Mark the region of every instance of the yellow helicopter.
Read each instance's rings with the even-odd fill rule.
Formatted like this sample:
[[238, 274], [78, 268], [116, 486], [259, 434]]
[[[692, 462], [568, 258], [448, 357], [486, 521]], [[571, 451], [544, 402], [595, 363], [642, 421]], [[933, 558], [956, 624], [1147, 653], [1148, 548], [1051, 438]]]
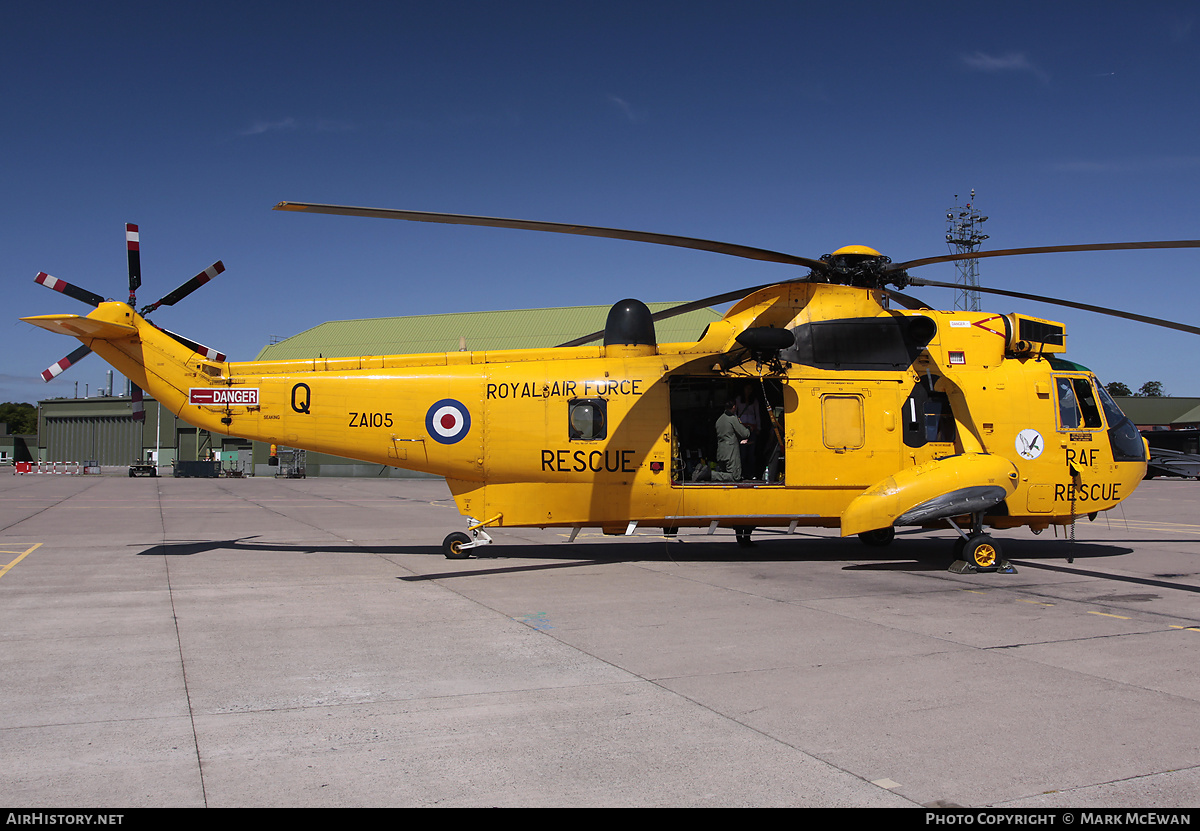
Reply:
[[[909, 276], [909, 269], [937, 262], [1053, 252], [1200, 247], [1200, 241], [1120, 243], [1014, 249], [939, 256], [897, 263], [866, 246], [849, 246], [817, 260], [732, 244], [655, 233], [490, 217], [282, 202], [274, 209], [570, 233], [678, 246], [799, 266], [809, 271], [793, 280], [737, 290], [653, 314], [637, 299], [614, 304], [603, 330], [553, 348], [240, 362], [148, 322], [147, 316], [161, 305], [171, 305], [223, 270], [218, 262], [156, 303], [134, 310], [141, 278], [136, 226], [129, 226], [130, 302], [111, 301], [42, 273], [36, 280], [96, 307], [90, 314], [26, 317], [28, 323], [78, 338], [85, 345], [63, 361], [94, 351], [183, 420], [205, 430], [444, 476], [468, 527], [443, 541], [446, 557], [463, 558], [490, 541], [489, 527], [554, 527], [632, 535], [636, 529], [733, 528], [738, 542], [749, 546], [754, 528], [829, 527], [877, 546], [890, 543], [897, 527], [954, 527], [955, 570], [1011, 570], [986, 527], [1043, 529], [1110, 509], [1131, 494], [1145, 474], [1148, 456], [1143, 439], [1087, 368], [1063, 359], [1064, 325], [1027, 315], [935, 310], [897, 290], [910, 286], [955, 286]], [[654, 321], [697, 308], [737, 301], [694, 342], [657, 343]], [[1198, 327], [1060, 299], [980, 287], [985, 292], [1064, 305], [1200, 334]]]

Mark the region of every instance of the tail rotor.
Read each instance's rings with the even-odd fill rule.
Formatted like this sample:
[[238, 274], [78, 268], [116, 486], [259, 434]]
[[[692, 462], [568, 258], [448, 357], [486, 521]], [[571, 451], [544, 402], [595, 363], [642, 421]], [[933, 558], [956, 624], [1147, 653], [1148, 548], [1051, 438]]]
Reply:
[[[142, 308], [139, 312], [144, 318], [163, 305], [172, 306], [223, 272], [225, 268], [222, 261], [218, 261], [193, 277], [159, 300]], [[128, 305], [136, 309], [136, 294], [142, 283], [139, 227], [135, 224], [126, 224], [126, 237], [128, 272]], [[105, 299], [100, 295], [40, 271], [35, 278], [35, 282], [97, 308]], [[47, 383], [92, 352], [88, 345], [83, 345], [49, 367], [40, 374]], [[224, 354], [182, 336], [158, 327], [181, 344], [210, 360], [222, 362], [227, 358]], [[140, 398], [141, 390], [135, 387], [135, 397]]]

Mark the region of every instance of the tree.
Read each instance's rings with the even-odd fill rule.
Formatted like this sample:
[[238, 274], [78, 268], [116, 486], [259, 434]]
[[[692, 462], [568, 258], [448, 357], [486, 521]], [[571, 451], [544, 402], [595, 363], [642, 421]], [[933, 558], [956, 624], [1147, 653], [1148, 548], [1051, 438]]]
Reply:
[[10, 434], [24, 435], [35, 434], [37, 430], [37, 410], [32, 404], [7, 402], [0, 405], [0, 423], [7, 423]]
[[1132, 392], [1128, 386], [1123, 383], [1118, 381], [1115, 381], [1105, 385], [1105, 390], [1112, 396], [1123, 396], [1127, 397], [1132, 395]]
[[1165, 394], [1162, 383], [1158, 381], [1148, 381], [1142, 385], [1137, 394], [1140, 397], [1163, 397]]

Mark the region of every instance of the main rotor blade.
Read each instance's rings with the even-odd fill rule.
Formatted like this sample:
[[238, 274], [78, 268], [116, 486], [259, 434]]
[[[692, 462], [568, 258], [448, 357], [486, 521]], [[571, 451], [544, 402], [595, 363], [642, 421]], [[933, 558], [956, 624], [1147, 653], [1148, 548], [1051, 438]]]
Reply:
[[529, 220], [401, 210], [315, 204], [283, 201], [272, 208], [280, 210], [451, 224], [528, 230], [637, 241], [707, 251], [745, 258], [801, 266], [823, 271], [828, 267], [825, 262], [743, 245], [665, 234], [591, 226]]
[[53, 364], [41, 373], [41, 376], [45, 382], [49, 382], [59, 375], [71, 366], [81, 360], [93, 351], [85, 345], [78, 348], [62, 359]]
[[211, 266], [184, 283], [158, 301], [143, 308], [140, 313], [144, 316], [163, 305], [172, 306], [224, 271], [225, 267], [221, 261], [218, 261]]
[[930, 310], [932, 307], [920, 300], [890, 289], [884, 289], [885, 293], [893, 300], [905, 308], [911, 310]]
[[1088, 244], [1038, 247], [982, 251], [965, 254], [950, 254], [884, 265], [884, 273], [890, 273], [935, 263], [1031, 254], [1124, 250], [1200, 248], [1200, 240], [1179, 240]]
[[[1118, 310], [1046, 296], [978, 286], [971, 286], [969, 290], [1047, 303], [1135, 321], [1200, 335], [1200, 327]], [[965, 288], [960, 284], [941, 282], [916, 278], [910, 279], [911, 285], [960, 289]]]
[[[651, 319], [656, 322], [710, 306], [738, 300], [756, 291], [773, 286], [779, 283], [770, 283], [741, 289], [674, 306], [651, 315]], [[605, 335], [603, 329], [558, 345], [559, 347], [582, 346]]]
[[103, 297], [54, 277], [43, 272], [39, 272], [35, 278], [35, 282], [73, 298], [79, 300], [95, 307], [105, 301]]

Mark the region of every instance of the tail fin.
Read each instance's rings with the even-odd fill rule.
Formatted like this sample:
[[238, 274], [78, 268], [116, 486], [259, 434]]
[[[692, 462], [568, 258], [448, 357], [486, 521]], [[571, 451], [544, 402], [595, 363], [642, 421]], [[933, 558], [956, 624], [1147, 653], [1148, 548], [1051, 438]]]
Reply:
[[91, 318], [72, 314], [44, 315], [21, 318], [26, 322], [53, 332], [77, 337], [84, 342], [94, 338], [115, 339], [125, 338], [137, 333], [136, 326]]
[[197, 386], [197, 377], [204, 378], [206, 383], [223, 374], [223, 356], [210, 349], [201, 354], [193, 347], [198, 346], [153, 325], [125, 303], [109, 301], [102, 303], [86, 317], [75, 315], [45, 315], [21, 318], [27, 322], [53, 332], [75, 337], [128, 378], [135, 385], [146, 391], [177, 415], [188, 401], [188, 387]]

